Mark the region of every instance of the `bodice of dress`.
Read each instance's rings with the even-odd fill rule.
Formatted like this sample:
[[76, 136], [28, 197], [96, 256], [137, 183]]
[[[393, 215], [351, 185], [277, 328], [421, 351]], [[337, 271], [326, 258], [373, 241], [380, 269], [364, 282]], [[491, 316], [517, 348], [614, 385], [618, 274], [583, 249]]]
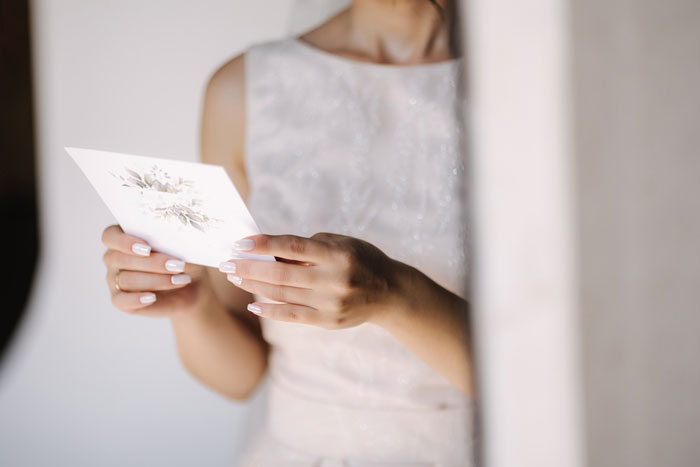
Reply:
[[[354, 61], [331, 54], [293, 38], [255, 46], [246, 54], [246, 171], [250, 186], [249, 207], [263, 233], [310, 236], [323, 231], [356, 237], [372, 243], [393, 258], [415, 267], [439, 284], [465, 298], [467, 293], [464, 136], [460, 116], [461, 99], [460, 86], [461, 60], [414, 66], [389, 66]], [[380, 410], [447, 410], [467, 407], [471, 402], [442, 376], [422, 361], [383, 329], [370, 323], [343, 330], [326, 330], [312, 326], [262, 320], [264, 336], [271, 345], [269, 372], [272, 383], [283, 392], [307, 400], [339, 407]]]

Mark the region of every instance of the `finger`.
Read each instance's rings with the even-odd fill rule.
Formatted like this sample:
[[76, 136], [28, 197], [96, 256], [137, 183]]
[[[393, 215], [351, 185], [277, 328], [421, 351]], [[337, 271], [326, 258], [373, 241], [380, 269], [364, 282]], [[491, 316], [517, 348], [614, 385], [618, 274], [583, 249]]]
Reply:
[[118, 270], [112, 268], [108, 268], [107, 271], [106, 278], [105, 278], [112, 296], [117, 293], [119, 293], [119, 289], [117, 287], [115, 277]]
[[250, 236], [236, 242], [236, 248], [242, 251], [258, 254], [274, 256], [300, 261], [316, 263], [321, 262], [328, 258], [330, 251], [328, 244], [322, 241], [293, 235], [262, 235]]
[[293, 304], [283, 304], [254, 302], [248, 305], [247, 309], [251, 312], [265, 318], [281, 321], [304, 324], [323, 325], [322, 317], [319, 311], [309, 307]]
[[309, 307], [313, 292], [308, 289], [273, 284], [247, 279], [243, 279], [239, 276], [228, 274], [227, 279], [235, 285], [253, 294], [256, 294], [271, 300], [308, 306]]
[[157, 301], [157, 297], [155, 293], [150, 292], [140, 293], [119, 292], [112, 295], [112, 304], [117, 308], [123, 311], [130, 312], [145, 308], [151, 305]]
[[310, 288], [320, 280], [314, 267], [280, 262], [274, 262], [251, 260], [231, 260], [231, 261], [220, 264], [219, 271], [235, 275], [246, 279], [280, 285], [306, 288]]
[[152, 317], [166, 317], [184, 310], [191, 310], [198, 300], [198, 294], [197, 289], [199, 283], [195, 283], [191, 286], [180, 290], [162, 291], [155, 293], [156, 301], [149, 304], [140, 303], [140, 297], [149, 294], [149, 292], [134, 293], [124, 292], [119, 292], [112, 297], [112, 301], [115, 307], [125, 312], [141, 316]]
[[148, 257], [135, 256], [132, 254], [127, 254], [110, 248], [103, 256], [103, 261], [108, 268], [166, 274], [180, 273], [184, 272], [187, 266], [185, 262], [167, 255], [160, 253], [153, 253]]
[[170, 290], [183, 287], [189, 284], [192, 280], [190, 275], [186, 274], [157, 274], [133, 271], [121, 270], [117, 276], [118, 284], [120, 290], [126, 292], [159, 291]]
[[119, 225], [113, 225], [108, 227], [103, 231], [102, 238], [102, 242], [107, 248], [116, 250], [128, 255], [149, 256], [151, 253], [151, 247], [143, 240], [137, 237], [124, 233], [122, 229]]

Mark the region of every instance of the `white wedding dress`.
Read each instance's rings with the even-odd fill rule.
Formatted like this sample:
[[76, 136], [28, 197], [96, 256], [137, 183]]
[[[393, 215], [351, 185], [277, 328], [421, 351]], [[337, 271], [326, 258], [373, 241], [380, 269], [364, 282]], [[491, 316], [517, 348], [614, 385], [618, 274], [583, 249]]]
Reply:
[[[249, 208], [264, 233], [311, 236], [317, 232], [339, 233], [369, 241], [393, 258], [416, 267], [444, 287], [466, 298], [467, 267], [464, 183], [465, 173], [463, 126], [459, 117], [462, 102], [459, 89], [462, 60], [415, 66], [388, 66], [355, 61], [322, 51], [298, 39], [291, 38], [252, 47], [246, 55], [246, 168], [250, 186]], [[380, 327], [369, 323], [340, 331], [262, 319], [263, 333], [271, 346], [267, 419], [264, 433], [251, 446], [242, 463], [247, 466], [472, 466], [472, 401]]]

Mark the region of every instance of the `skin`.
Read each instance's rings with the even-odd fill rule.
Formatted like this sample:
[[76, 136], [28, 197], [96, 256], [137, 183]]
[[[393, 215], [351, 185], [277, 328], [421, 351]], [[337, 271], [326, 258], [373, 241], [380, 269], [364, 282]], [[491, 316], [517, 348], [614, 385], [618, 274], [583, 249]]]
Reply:
[[[382, 327], [468, 395], [475, 396], [469, 347], [469, 303], [447, 290], [416, 269], [392, 259], [371, 244], [360, 239], [321, 232], [311, 237], [257, 235], [240, 244], [246, 251], [277, 256], [280, 262], [262, 262], [233, 258], [223, 263], [220, 271], [186, 263], [182, 271], [168, 270], [165, 263], [175, 259], [157, 252], [134, 253], [134, 244], [147, 245], [143, 240], [124, 233], [118, 225], [104, 229], [106, 277], [114, 306], [130, 314], [170, 318], [179, 353], [185, 367], [208, 387], [234, 400], [244, 400], [254, 391], [266, 371], [268, 347], [261, 334], [259, 319], [271, 319], [308, 324], [326, 329], [341, 329], [369, 322]], [[439, 62], [451, 58], [445, 17], [426, 0], [357, 0], [346, 10], [300, 38], [308, 44], [328, 52], [356, 60], [397, 65]], [[205, 93], [201, 131], [201, 152], [203, 161], [224, 166], [244, 199], [249, 195], [244, 160], [245, 110], [245, 54], [224, 64], [210, 79]], [[284, 304], [253, 302], [254, 293]]]

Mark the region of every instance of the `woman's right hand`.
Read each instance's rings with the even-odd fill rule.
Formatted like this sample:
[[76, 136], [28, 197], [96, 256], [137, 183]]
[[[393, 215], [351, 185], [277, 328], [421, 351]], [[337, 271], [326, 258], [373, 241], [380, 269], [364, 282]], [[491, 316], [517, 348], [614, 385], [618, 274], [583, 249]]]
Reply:
[[195, 310], [201, 301], [207, 276], [204, 267], [186, 263], [176, 258], [157, 252], [152, 252], [150, 246], [140, 239], [124, 233], [120, 226], [112, 225], [105, 229], [102, 236], [102, 242], [108, 249], [104, 255], [103, 259], [107, 269], [106, 281], [112, 297], [112, 302], [115, 307], [128, 313], [150, 316], [169, 316], [175, 313]]

